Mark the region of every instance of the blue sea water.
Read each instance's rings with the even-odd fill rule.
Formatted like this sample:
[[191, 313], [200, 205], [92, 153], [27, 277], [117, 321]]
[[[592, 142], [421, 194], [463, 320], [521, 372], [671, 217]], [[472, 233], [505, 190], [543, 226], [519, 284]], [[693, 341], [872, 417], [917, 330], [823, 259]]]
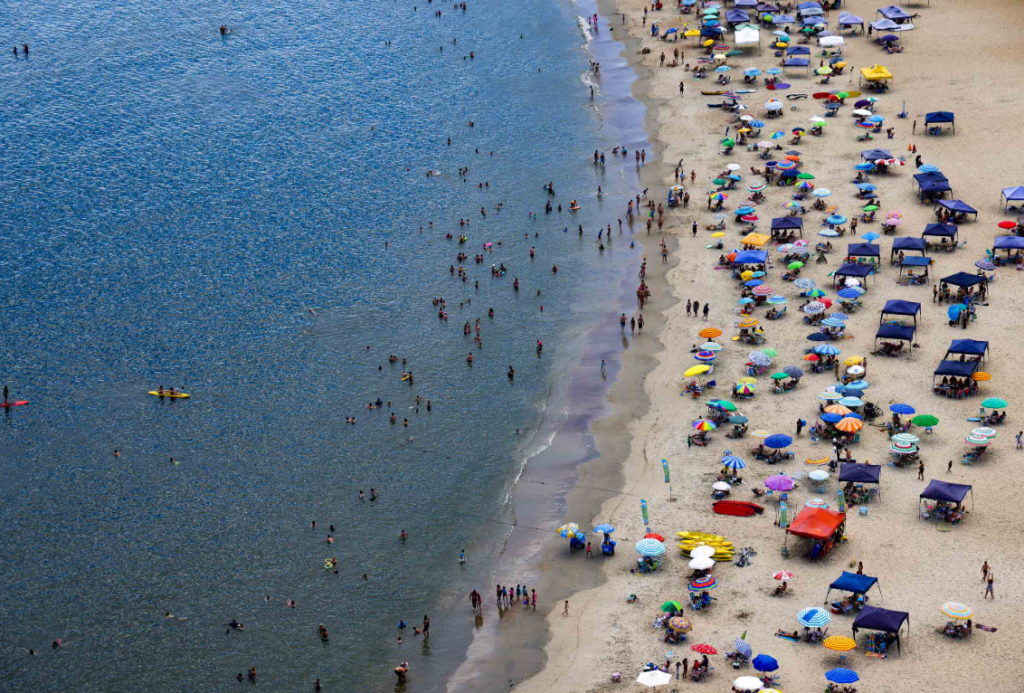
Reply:
[[[450, 614], [474, 587], [489, 595], [490, 568], [512, 521], [511, 491], [559, 381], [586, 349], [581, 334], [615, 308], [621, 283], [640, 263], [626, 232], [599, 254], [596, 229], [619, 218], [638, 181], [632, 163], [593, 167], [592, 150], [625, 143], [593, 106], [581, 78], [589, 62], [573, 4], [470, 2], [465, 13], [441, 2], [331, 3], [303, 1], [246, 8], [213, 3], [60, 3], [44, 0], [9, 7], [0, 34], [8, 45], [29, 43], [31, 54], [0, 57], [0, 350], [0, 380], [31, 405], [7, 411], [0, 422], [0, 546], [5, 597], [0, 604], [0, 689], [116, 691], [142, 683], [159, 690], [226, 690], [238, 673], [257, 666], [261, 684], [295, 688], [321, 678], [329, 691], [388, 688], [394, 663], [409, 659], [418, 681], [439, 684], [466, 650], [467, 625]], [[448, 272], [460, 247], [444, 235], [466, 233], [470, 258], [491, 241], [484, 265], [467, 264], [466, 284]], [[431, 643], [396, 642], [398, 619], [415, 623], [432, 613]], [[582, 212], [543, 214], [548, 180], [555, 181], [556, 204], [579, 198]], [[163, 401], [145, 394], [161, 384], [193, 393], [189, 401]], [[484, 347], [477, 351], [461, 325], [480, 317]], [[391, 404], [399, 424], [365, 405], [378, 397]], [[447, 298], [449, 321], [439, 321], [432, 297]], [[357, 490], [381, 490], [378, 502], [358, 502]], [[492, 279], [489, 264], [505, 263], [509, 275]], [[224, 632], [232, 617], [246, 624], [244, 633]], [[332, 632], [328, 646], [316, 636], [319, 622]], [[463, 547], [472, 560], [461, 570], [455, 560]], [[412, 388], [398, 377], [409, 368], [416, 374]], [[339, 574], [323, 567], [335, 555]]]

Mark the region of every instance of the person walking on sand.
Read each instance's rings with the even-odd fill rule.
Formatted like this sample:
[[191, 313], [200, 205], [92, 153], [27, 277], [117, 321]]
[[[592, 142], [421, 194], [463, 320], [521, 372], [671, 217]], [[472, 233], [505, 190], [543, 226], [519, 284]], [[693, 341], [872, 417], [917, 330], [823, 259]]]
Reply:
[[707, 321], [708, 317], [709, 309], [709, 307], [707, 303], [705, 303], [703, 309], [703, 321]]
[[625, 313], [621, 314], [619, 322], [620, 322], [620, 332], [624, 332], [625, 327], [627, 320], [626, 322], [626, 318]]
[[802, 429], [807, 423], [802, 419], [798, 418], [796, 425], [796, 435], [798, 438], [801, 434]]
[[920, 480], [924, 480], [924, 474], [925, 466], [923, 462], [923, 461], [919, 463], [918, 474], [918, 479]]
[[951, 473], [953, 462], [951, 459], [948, 464], [947, 470], [947, 474]]
[[631, 335], [633, 335], [635, 331], [636, 325], [636, 319], [632, 317], [630, 319]]
[[982, 599], [991, 597], [994, 601], [994, 593], [993, 589], [994, 581], [994, 574], [990, 571], [987, 576], [986, 586], [985, 593]]
[[1015, 438], [1016, 442], [1016, 449], [1021, 450], [1024, 446], [1024, 431], [1019, 431]]
[[990, 569], [989, 565], [985, 559], [981, 568], [982, 575], [982, 579], [984, 582], [987, 578]]
[[694, 317], [697, 317], [699, 314], [699, 307], [700, 305], [698, 301], [694, 301], [693, 304], [693, 309]]
[[592, 558], [592, 549], [591, 542], [588, 542], [587, 545], [586, 549], [587, 559]]
[[695, 179], [696, 175], [695, 170], [691, 170], [690, 174], [691, 184], [691, 185], [695, 184]]
[[695, 238], [697, 234], [698, 228], [696, 220], [695, 220], [693, 221], [692, 222], [692, 236]]
[[564, 615], [567, 616], [569, 615], [569, 601], [565, 599], [564, 606]]
[[690, 300], [688, 298], [686, 305], [686, 311], [688, 317], [689, 315], [690, 317], [692, 304]]
[[535, 589], [533, 589], [531, 593], [531, 598], [532, 610], [535, 611], [536, 609], [537, 598], [537, 594]]

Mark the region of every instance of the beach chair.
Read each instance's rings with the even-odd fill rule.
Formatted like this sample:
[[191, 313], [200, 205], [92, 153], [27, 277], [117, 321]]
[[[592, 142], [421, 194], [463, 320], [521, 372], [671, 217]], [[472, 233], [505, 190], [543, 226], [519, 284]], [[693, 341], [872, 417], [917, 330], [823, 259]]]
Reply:
[[868, 509], [866, 505], [862, 505], [859, 509], [859, 516], [868, 516]]

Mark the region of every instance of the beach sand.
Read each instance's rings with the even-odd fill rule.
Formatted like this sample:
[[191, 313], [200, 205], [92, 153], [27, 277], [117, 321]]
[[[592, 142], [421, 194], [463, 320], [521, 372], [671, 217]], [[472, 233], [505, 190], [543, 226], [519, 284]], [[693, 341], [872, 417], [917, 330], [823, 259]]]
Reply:
[[[542, 566], [551, 572], [603, 571], [601, 585], [589, 575], [570, 599], [570, 613], [550, 607], [544, 669], [516, 687], [519, 692], [641, 689], [634, 681], [645, 662], [694, 656], [688, 645], [707, 642], [724, 653], [743, 632], [755, 651], [777, 658], [782, 691], [823, 690], [826, 669], [847, 665], [859, 672], [861, 691], [916, 691], [934, 684], [1007, 691], [1024, 658], [1012, 635], [1021, 618], [1021, 550], [1015, 531], [1024, 517], [1015, 480], [1022, 453], [1013, 450], [1023, 398], [1017, 393], [1015, 334], [1020, 321], [1016, 297], [1022, 278], [1011, 267], [1001, 268], [976, 321], [966, 330], [947, 326], [946, 307], [931, 303], [931, 288], [896, 286], [897, 269], [887, 263], [891, 237], [880, 239], [883, 271], [868, 283], [863, 307], [848, 320], [848, 339], [838, 343], [844, 356], [869, 356], [865, 399], [882, 407], [903, 401], [942, 420], [931, 435], [920, 434], [926, 481], [918, 481], [916, 468], [882, 468], [881, 500], [871, 502], [867, 517], [849, 513], [846, 542], [816, 564], [806, 559], [807, 541], [789, 537], [790, 558], [780, 556], [785, 534], [773, 524], [775, 503], [767, 501], [765, 515], [745, 518], [714, 515], [709, 496], [723, 450], [730, 449], [749, 463], [731, 498], [748, 501], [767, 476], [782, 472], [798, 478], [789, 506], [795, 511], [814, 495], [804, 458], [829, 454], [827, 442], [810, 443], [806, 430], [791, 446], [796, 458], [774, 467], [752, 459], [755, 439], [731, 440], [716, 431], [708, 448], [685, 447], [691, 421], [706, 413], [705, 400], [680, 396], [698, 330], [709, 325], [723, 328], [725, 346], [714, 374], [722, 398], [742, 372], [749, 348], [730, 342], [739, 290], [726, 272], [714, 269], [720, 251], [708, 250], [706, 193], [726, 163], [737, 162], [749, 184], [749, 166], [764, 163], [739, 147], [727, 158], [717, 152], [729, 116], [704, 104], [721, 100], [698, 93], [716, 88], [713, 79], [694, 80], [681, 68], [658, 68], [659, 53], [680, 47], [691, 65], [699, 53], [689, 38], [667, 44], [650, 37], [640, 0], [621, 0], [603, 7], [617, 33], [628, 28], [627, 56], [642, 77], [635, 86], [648, 105], [648, 132], [657, 144], [655, 162], [645, 168], [654, 199], [662, 200], [677, 160], [697, 173], [690, 209], [667, 212], [679, 262], [667, 272], [669, 296], [658, 295], [647, 311], [664, 351], [625, 354], [623, 371], [610, 396], [613, 414], [593, 427], [602, 456], [581, 469], [580, 485], [570, 494], [568, 521], [615, 524], [618, 555], [589, 561], [554, 539]], [[890, 56], [863, 35], [847, 39], [848, 74], [819, 89], [856, 88], [860, 68], [883, 63], [895, 74], [895, 89], [876, 104], [896, 138], [859, 143], [846, 105], [821, 138], [807, 137], [797, 147], [816, 185], [834, 191], [828, 201], [849, 217], [858, 211], [851, 182], [860, 151], [873, 144], [908, 158], [909, 165], [890, 175], [873, 177], [883, 201], [879, 216], [896, 209], [905, 215], [896, 236], [918, 236], [933, 214], [914, 197], [910, 145], [948, 176], [956, 197], [979, 209], [979, 220], [959, 227], [967, 246], [952, 254], [933, 254], [932, 278], [973, 271], [1004, 220], [999, 189], [1024, 183], [1024, 166], [1009, 131], [1019, 115], [1014, 85], [1024, 60], [1014, 41], [1020, 14], [1013, 3], [984, 0], [969, 4], [937, 3], [906, 8], [922, 15], [904, 38], [905, 53]], [[776, 629], [795, 630], [797, 610], [823, 605], [829, 582], [858, 563], [879, 579], [883, 597], [872, 593], [872, 605], [910, 612], [910, 636], [901, 655], [882, 660], [865, 657], [862, 637], [847, 664], [823, 647], [775, 638]], [[666, 646], [651, 625], [665, 599], [686, 600], [687, 561], [675, 547], [675, 532], [705, 530], [759, 551], [750, 567], [718, 563], [714, 607], [689, 616], [695, 625], [687, 646]], [[820, 392], [836, 380], [830, 372], [806, 375], [796, 391], [772, 395], [762, 375], [756, 398], [737, 403], [754, 428], [794, 435], [797, 418], [815, 422]], [[931, 394], [931, 373], [953, 338], [988, 339], [991, 353], [983, 369], [994, 375], [979, 398], [950, 401]], [[870, 357], [880, 308], [891, 297], [922, 302], [923, 312], [912, 357]], [[931, 478], [973, 484], [975, 502], [964, 522], [947, 533], [918, 518], [918, 494]], [[772, 371], [801, 362], [810, 328], [802, 323], [797, 292], [776, 263], [767, 281], [790, 300], [786, 318], [764, 324], [769, 346], [779, 350]], [[963, 439], [985, 395], [1009, 400], [1008, 417], [984, 462], [962, 466]], [[628, 572], [637, 557], [631, 545], [644, 534], [639, 498], [650, 505], [650, 527], [670, 540], [662, 571], [642, 577]], [[973, 606], [976, 622], [999, 627], [999, 633], [975, 632], [968, 641], [943, 638], [940, 605], [949, 599]], [[889, 462], [884, 430], [866, 426], [852, 451], [857, 461]], [[815, 100], [787, 102], [784, 116], [764, 129], [787, 131], [821, 112]], [[957, 114], [957, 135], [922, 136], [924, 113], [949, 109]], [[744, 67], [768, 68], [778, 62], [765, 46], [759, 54], [730, 59], [736, 89]], [[757, 212], [764, 230], [792, 191], [771, 186]], [[736, 676], [754, 673], [749, 666], [737, 672], [718, 654], [710, 688], [726, 691]], [[834, 252], [825, 266], [809, 262], [802, 272], [831, 294], [829, 272], [837, 267], [842, 252]], [[664, 30], [696, 19], [667, 9], [649, 14]], [[772, 598], [774, 570], [794, 572], [790, 596]], [[996, 600], [984, 600], [980, 566], [986, 559], [994, 570]], [[818, 91], [815, 77], [784, 74], [794, 93]], [[711, 301], [709, 322], [686, 315], [685, 300]], [[872, 22], [877, 4], [856, 0], [842, 8]], [[829, 634], [850, 635], [853, 616], [833, 616]], [[821, 213], [807, 212], [804, 238], [816, 243]], [[745, 101], [756, 118], [768, 93], [762, 84]], [[580, 514], [597, 503], [597, 489], [617, 487], [592, 518]], [[670, 461], [674, 503], [662, 476], [661, 458]], [[730, 222], [725, 243], [734, 248], [741, 232]], [[663, 272], [651, 242], [649, 275]], [[837, 486], [834, 474], [823, 496], [834, 505]], [[624, 684], [607, 683], [615, 671], [622, 673]], [[854, 240], [848, 235], [832, 243], [839, 249]], [[689, 236], [694, 218], [701, 228], [696, 240]], [[909, 118], [895, 119], [905, 100]], [[729, 207], [747, 196], [741, 187]], [[877, 222], [857, 230], [879, 232]]]

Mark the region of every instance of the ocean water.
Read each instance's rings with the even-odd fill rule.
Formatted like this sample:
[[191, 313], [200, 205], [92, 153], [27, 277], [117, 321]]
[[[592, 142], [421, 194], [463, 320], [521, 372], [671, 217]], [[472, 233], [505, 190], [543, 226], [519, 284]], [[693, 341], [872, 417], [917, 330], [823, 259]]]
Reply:
[[[260, 684], [294, 688], [321, 678], [328, 690], [381, 690], [393, 686], [392, 666], [409, 659], [418, 688], [439, 687], [466, 650], [472, 624], [456, 611], [473, 587], [488, 596], [492, 567], [515, 519], [511, 496], [525, 459], [546, 443], [552, 412], [565, 406], [566, 378], [586, 351], [586, 331], [611, 313], [641, 258], [627, 231], [598, 253], [595, 232], [620, 217], [638, 182], [631, 149], [642, 137], [595, 106], [611, 99], [591, 75], [577, 6], [567, 3], [470, 3], [465, 13], [441, 2], [358, 4], [307, 2], [232, 9], [217, 3], [57, 3], [45, 0], [10, 7], [0, 33], [9, 45], [29, 43], [31, 54], [0, 58], [0, 310], [0, 381], [31, 405], [4, 412], [0, 421], [0, 545], [5, 596], [0, 605], [0, 687], [9, 690], [109, 691], [144, 684], [158, 690], [227, 690], [238, 673], [257, 666]], [[490, 241], [483, 266], [468, 262], [466, 283], [448, 273], [460, 248], [473, 257]], [[592, 152], [622, 143], [631, 150], [626, 164], [591, 165]], [[430, 645], [395, 629], [399, 618], [416, 623], [431, 614]], [[542, 212], [550, 179], [561, 205], [579, 199], [579, 214]], [[189, 401], [162, 401], [145, 393], [161, 384], [193, 393]], [[461, 326], [480, 317], [483, 348], [477, 350]], [[390, 404], [399, 424], [365, 406], [378, 397]], [[447, 299], [449, 320], [439, 321], [432, 297]], [[356, 497], [373, 486], [383, 494], [375, 504]], [[508, 275], [492, 279], [489, 264], [505, 263]], [[244, 633], [225, 632], [232, 617], [246, 624]], [[329, 645], [316, 637], [319, 622], [332, 632]], [[323, 568], [328, 557], [338, 557], [338, 575]], [[464, 547], [470, 559], [462, 569], [455, 559]], [[467, 234], [464, 247], [444, 237]], [[414, 386], [398, 381], [411, 368]], [[592, 103], [586, 80], [599, 86]]]

